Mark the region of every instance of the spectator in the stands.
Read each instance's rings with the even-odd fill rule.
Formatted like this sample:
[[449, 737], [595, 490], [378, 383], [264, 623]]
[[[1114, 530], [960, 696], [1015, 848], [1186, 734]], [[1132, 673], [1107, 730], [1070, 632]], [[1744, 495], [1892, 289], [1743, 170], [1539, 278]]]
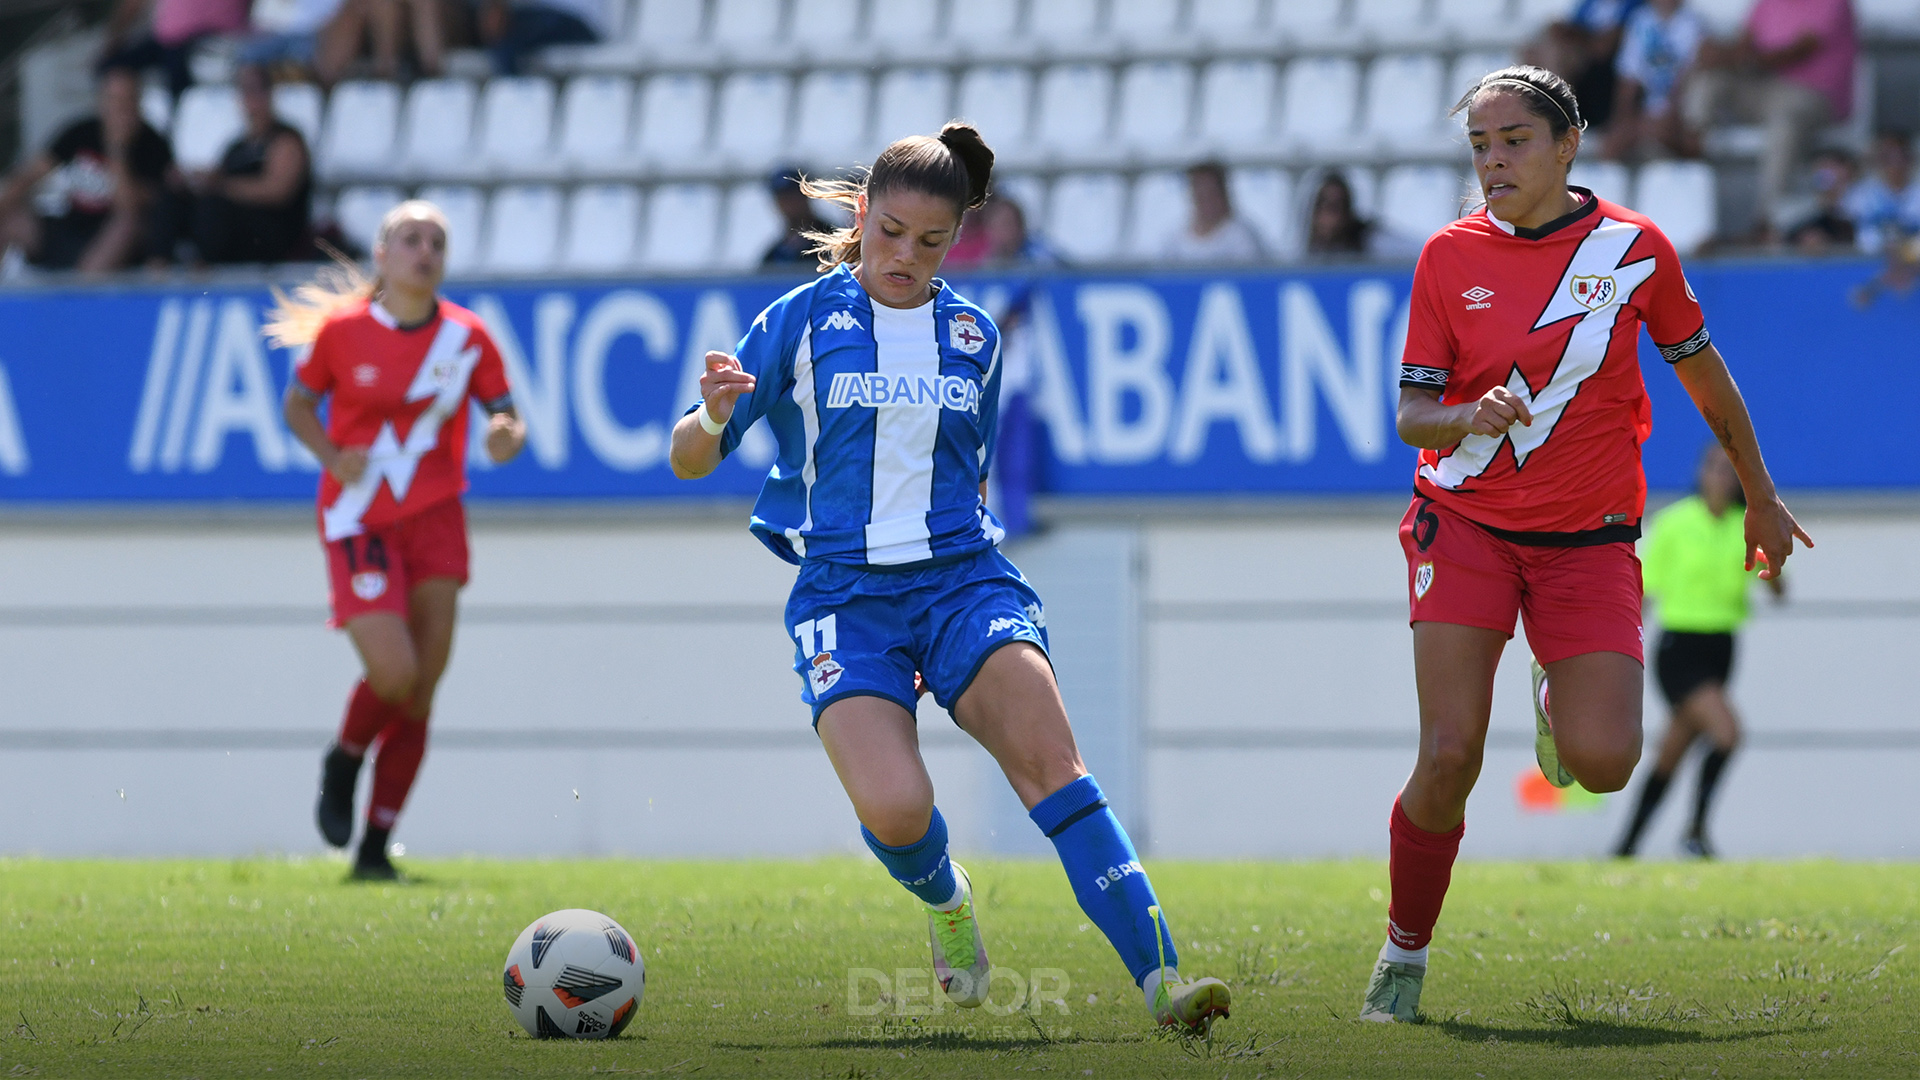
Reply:
[[1233, 213], [1225, 166], [1214, 160], [1192, 165], [1187, 171], [1191, 215], [1186, 225], [1169, 237], [1160, 254], [1169, 262], [1202, 265], [1246, 264], [1260, 261], [1266, 255], [1257, 234], [1248, 224]]
[[205, 37], [239, 33], [246, 29], [250, 0], [118, 0], [108, 20], [99, 68], [163, 69], [172, 95], [177, 97], [193, 82], [190, 61], [192, 51]]
[[1850, 0], [1756, 0], [1738, 40], [1726, 47], [1704, 48], [1683, 99], [1687, 124], [1699, 131], [1726, 117], [1736, 122], [1759, 123], [1766, 127], [1766, 144], [1761, 158], [1758, 208], [1761, 227], [1755, 239], [1766, 240], [1776, 234], [1795, 175], [1808, 157], [1816, 136], [1823, 126], [1844, 120], [1852, 113], [1854, 69], [1858, 53], [1858, 39]]
[[1567, 18], [1550, 23], [1538, 39], [1526, 46], [1523, 61], [1560, 74], [1573, 85], [1582, 116], [1595, 128], [1605, 128], [1609, 122], [1616, 94], [1615, 62], [1626, 22], [1642, 0], [1574, 0]]
[[[166, 255], [153, 240], [154, 214], [173, 160], [168, 141], [143, 120], [139, 108], [140, 75], [130, 68], [108, 68], [99, 78], [98, 115], [72, 122], [53, 139], [49, 147], [19, 166], [0, 189], [0, 247], [17, 249], [27, 261], [46, 269], [74, 269], [90, 273], [110, 272], [140, 263], [148, 254]], [[37, 214], [33, 201], [34, 191], [49, 178], [65, 203], [53, 214]]]
[[[361, 50], [375, 12], [367, 0], [286, 0], [272, 5], [256, 3], [251, 18], [249, 38], [241, 44], [235, 60], [242, 66], [262, 66], [274, 74], [293, 70], [310, 74], [325, 88], [339, 81]], [[398, 70], [398, 23], [392, 19], [384, 36], [386, 48], [385, 65], [389, 76]]]
[[994, 194], [981, 208], [981, 224], [987, 240], [985, 263], [998, 267], [1044, 267], [1057, 266], [1062, 262], [1056, 252], [1039, 236], [1029, 229], [1025, 211], [1018, 201], [1008, 195]]
[[1708, 34], [1698, 15], [1685, 7], [1682, 0], [1648, 0], [1628, 18], [1617, 57], [1615, 102], [1604, 145], [1607, 157], [1617, 159], [1637, 158], [1649, 151], [1691, 157], [1699, 154], [1697, 134], [1684, 127], [1679, 101], [1682, 85]]
[[1358, 214], [1352, 189], [1345, 177], [1339, 171], [1328, 171], [1315, 191], [1308, 213], [1306, 251], [1311, 256], [1357, 256], [1369, 253], [1374, 229], [1373, 225]]
[[1920, 183], [1915, 180], [1912, 145], [1905, 135], [1886, 133], [1878, 137], [1874, 145], [1870, 172], [1845, 195], [1844, 207], [1856, 226], [1858, 247], [1871, 254], [1880, 254], [1897, 249], [1920, 233]]
[[608, 27], [607, 0], [480, 0], [478, 23], [480, 40], [490, 51], [495, 72], [504, 75], [516, 74], [530, 55], [549, 46], [593, 43], [602, 40]]
[[237, 77], [247, 128], [227, 147], [216, 168], [192, 174], [188, 179], [195, 196], [192, 235], [202, 261], [209, 263], [259, 263], [283, 261], [306, 252], [298, 251], [308, 240], [312, 179], [310, 156], [301, 133], [274, 115], [270, 84], [263, 68], [242, 68]]
[[1854, 183], [1855, 163], [1851, 155], [1838, 149], [1823, 151], [1816, 155], [1813, 169], [1814, 205], [1788, 230], [1787, 241], [1790, 246], [1803, 253], [1812, 254], [1855, 250], [1859, 229], [1845, 203]]
[[769, 179], [769, 191], [783, 223], [783, 232], [761, 258], [764, 267], [813, 266], [817, 260], [809, 252], [817, 243], [816, 237], [832, 233], [835, 226], [819, 217], [812, 200], [803, 193], [801, 170], [796, 166], [776, 170]]

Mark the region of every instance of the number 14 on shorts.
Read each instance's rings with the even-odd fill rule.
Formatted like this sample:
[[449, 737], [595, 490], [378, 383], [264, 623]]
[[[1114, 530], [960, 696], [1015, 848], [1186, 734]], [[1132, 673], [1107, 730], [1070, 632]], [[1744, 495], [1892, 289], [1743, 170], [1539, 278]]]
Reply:
[[837, 684], [845, 669], [832, 656], [837, 647], [837, 614], [830, 613], [821, 617], [800, 622], [793, 627], [794, 635], [803, 656], [809, 659], [811, 667], [805, 672], [816, 699]]

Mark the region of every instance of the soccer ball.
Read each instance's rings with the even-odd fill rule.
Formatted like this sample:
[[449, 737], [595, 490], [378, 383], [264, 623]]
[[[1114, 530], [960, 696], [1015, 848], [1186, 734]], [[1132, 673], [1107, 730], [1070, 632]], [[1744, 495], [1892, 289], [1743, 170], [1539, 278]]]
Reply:
[[528, 1033], [537, 1038], [558, 1037], [588, 1039], [614, 1038], [627, 1026], [639, 1006], [645, 987], [644, 960], [630, 935], [612, 918], [589, 909], [565, 909], [542, 916], [520, 934], [508, 954], [503, 974], [505, 997], [510, 1011]]

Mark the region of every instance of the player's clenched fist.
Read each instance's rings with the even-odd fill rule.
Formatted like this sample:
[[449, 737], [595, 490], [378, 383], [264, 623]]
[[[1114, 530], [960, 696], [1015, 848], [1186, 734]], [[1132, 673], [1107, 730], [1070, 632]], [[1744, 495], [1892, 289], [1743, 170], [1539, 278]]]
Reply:
[[1525, 402], [1505, 386], [1495, 386], [1480, 398], [1469, 421], [1471, 432], [1491, 436], [1501, 436], [1516, 422], [1529, 427], [1533, 420], [1533, 415]]
[[705, 356], [706, 370], [699, 383], [707, 412], [715, 422], [724, 422], [730, 418], [738, 395], [752, 392], [756, 385], [756, 377], [743, 371], [737, 358], [724, 352], [710, 351]]
[[350, 486], [357, 482], [364, 474], [368, 464], [368, 453], [365, 447], [348, 446], [339, 448], [326, 463], [327, 471], [343, 485]]

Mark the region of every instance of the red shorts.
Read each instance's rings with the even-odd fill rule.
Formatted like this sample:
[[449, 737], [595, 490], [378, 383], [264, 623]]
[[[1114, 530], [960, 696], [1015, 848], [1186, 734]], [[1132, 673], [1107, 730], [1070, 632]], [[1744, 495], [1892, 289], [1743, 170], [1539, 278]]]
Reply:
[[1578, 547], [1533, 546], [1503, 539], [1425, 496], [1416, 496], [1398, 530], [1407, 557], [1411, 622], [1429, 621], [1485, 628], [1513, 636], [1517, 616], [1524, 619], [1527, 638], [1536, 659], [1544, 665], [1591, 651], [1623, 652], [1643, 664], [1642, 573], [1633, 545], [1625, 541]]
[[329, 625], [339, 629], [355, 618], [373, 612], [389, 612], [405, 618], [409, 611], [409, 592], [413, 586], [429, 578], [452, 577], [464, 585], [468, 579], [469, 551], [464, 509], [459, 498], [450, 498], [393, 522], [368, 529], [361, 534], [326, 543], [332, 617]]

